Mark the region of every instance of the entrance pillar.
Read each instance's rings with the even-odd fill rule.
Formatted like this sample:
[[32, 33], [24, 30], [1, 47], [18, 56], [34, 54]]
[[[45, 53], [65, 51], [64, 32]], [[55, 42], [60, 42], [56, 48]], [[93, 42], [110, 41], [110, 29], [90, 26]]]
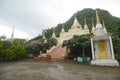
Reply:
[[91, 37], [91, 42], [92, 54], [92, 58], [94, 61], [95, 57], [93, 44], [93, 39]]

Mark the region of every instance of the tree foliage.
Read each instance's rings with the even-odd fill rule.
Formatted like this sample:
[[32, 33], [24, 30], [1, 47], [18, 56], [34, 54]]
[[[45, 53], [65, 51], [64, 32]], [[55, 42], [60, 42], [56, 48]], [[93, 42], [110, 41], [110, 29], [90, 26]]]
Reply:
[[[97, 9], [100, 19], [101, 24], [103, 20], [104, 20], [106, 28], [109, 34], [110, 32], [112, 35], [114, 50], [114, 51], [118, 58], [119, 55], [120, 57], [120, 53], [119, 49], [120, 51], [119, 47], [120, 49], [119, 43], [120, 45], [120, 31], [119, 33], [120, 29], [120, 18], [118, 18], [114, 16], [111, 15], [108, 11], [100, 9]], [[93, 17], [94, 27], [96, 23], [96, 10], [89, 8], [85, 8], [87, 9], [84, 9], [80, 11], [78, 11], [71, 16], [73, 17], [69, 17], [71, 18], [64, 23], [64, 27], [64, 28], [67, 33], [68, 29], [70, 29], [73, 23], [75, 15], [77, 17], [78, 21], [82, 26], [83, 28], [84, 24], [84, 17], [86, 17], [87, 24], [91, 32], [92, 26], [92, 20], [91, 20]], [[45, 33], [45, 37], [48, 39], [52, 36], [53, 30], [53, 28], [51, 28], [43, 30], [43, 33]], [[55, 28], [55, 33], [58, 38], [59, 36], [59, 35], [62, 29], [62, 25], [63, 23], [59, 23]], [[41, 45], [38, 45], [37, 43], [33, 45], [31, 45], [30, 49], [31, 47], [31, 52], [32, 52], [32, 48], [34, 52], [35, 51], [37, 51], [35, 50]], [[31, 40], [30, 41], [30, 45], [32, 41], [33, 42], [41, 39], [43, 38], [41, 36], [37, 36], [37, 37]], [[74, 44], [68, 44], [72, 46]], [[38, 47], [36, 48], [34, 48], [34, 49], [32, 47]], [[77, 49], [82, 49], [80, 48], [79, 48]], [[41, 40], [40, 42], [42, 42]], [[77, 51], [76, 53], [78, 53]], [[80, 51], [79, 53], [81, 53]]]
[[48, 38], [44, 39], [40, 38], [36, 40], [33, 40], [26, 42], [26, 49], [28, 54], [32, 54], [33, 56], [37, 56], [39, 53], [41, 51], [45, 53], [46, 53], [46, 51], [50, 49], [52, 46], [57, 44], [57, 40], [53, 38]]
[[[70, 16], [70, 19], [65, 22], [64, 25], [65, 32], [66, 30], [67, 32], [69, 28], [70, 29], [73, 23], [75, 15], [77, 17], [78, 21], [82, 26], [83, 28], [84, 24], [84, 16], [86, 18], [87, 24], [90, 30], [92, 29], [92, 20], [91, 20], [93, 17], [94, 27], [96, 23], [96, 10], [89, 8], [85, 8], [87, 9], [84, 9], [73, 14], [71, 18]], [[117, 32], [115, 31], [119, 32], [118, 27], [119, 29], [120, 19], [120, 18], [118, 18], [114, 16], [111, 15], [108, 11], [100, 9], [97, 9], [97, 10], [99, 14], [101, 24], [103, 21], [104, 20], [106, 27], [109, 32], [112, 32], [114, 31]], [[59, 36], [59, 35], [62, 29], [62, 25], [63, 23], [59, 23], [55, 28], [55, 33], [58, 38]], [[50, 38], [51, 37], [53, 32], [53, 28], [48, 28], [50, 29], [43, 30], [43, 34], [45, 31], [46, 38]]]
[[69, 57], [67, 58], [74, 58], [79, 56], [84, 57], [88, 56], [91, 57], [91, 50], [90, 46], [91, 48], [90, 43], [90, 35], [83, 35], [79, 36], [75, 36], [71, 39], [67, 41], [64, 41], [62, 45], [67, 47], [69, 50], [69, 52], [67, 56]]
[[5, 37], [1, 37], [0, 40], [0, 60], [4, 61], [17, 60], [25, 58], [28, 56], [26, 52], [25, 43], [26, 40], [20, 39], [15, 39], [9, 40], [11, 39], [6, 39]]

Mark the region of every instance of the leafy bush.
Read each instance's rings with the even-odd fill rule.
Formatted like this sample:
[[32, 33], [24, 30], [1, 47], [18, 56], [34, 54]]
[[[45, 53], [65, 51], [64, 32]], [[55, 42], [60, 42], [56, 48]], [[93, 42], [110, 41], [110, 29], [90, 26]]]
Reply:
[[79, 36], [75, 36], [71, 39], [67, 41], [64, 41], [62, 45], [67, 47], [69, 50], [69, 52], [67, 56], [69, 58], [75, 58], [79, 56], [82, 57], [86, 57], [87, 56], [91, 57], [91, 52], [90, 39], [90, 35], [83, 35]]
[[39, 52], [42, 51], [42, 52], [46, 53], [46, 51], [50, 49], [52, 46], [57, 44], [57, 40], [53, 38], [48, 38], [44, 39], [40, 38], [39, 40], [33, 40], [26, 42], [26, 49], [28, 54], [33, 54], [31, 55], [35, 56], [39, 55]]
[[5, 39], [3, 41], [3, 38], [0, 38], [0, 60], [3, 61], [19, 60], [27, 57], [28, 55], [26, 52], [25, 44], [25, 40], [21, 39], [11, 39], [13, 40]]

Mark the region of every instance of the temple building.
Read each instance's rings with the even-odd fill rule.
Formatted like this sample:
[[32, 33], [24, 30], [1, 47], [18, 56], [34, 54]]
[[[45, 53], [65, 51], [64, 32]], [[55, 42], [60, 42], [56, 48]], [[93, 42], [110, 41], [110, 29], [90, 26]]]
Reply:
[[84, 17], [84, 25], [83, 29], [80, 23], [79, 23], [76, 16], [74, 17], [74, 21], [71, 27], [68, 31], [69, 32], [65, 32], [64, 28], [64, 24], [62, 24], [62, 29], [60, 33], [60, 36], [58, 37], [56, 37], [55, 32], [55, 28], [53, 28], [53, 31], [52, 38], [58, 39], [57, 40], [58, 43], [57, 46], [53, 46], [50, 50], [47, 50], [47, 54], [50, 55], [51, 55], [52, 59], [65, 59], [63, 58], [67, 55], [67, 51], [66, 47], [62, 47], [62, 45], [63, 41], [71, 39], [74, 35], [78, 35], [79, 36], [85, 34], [89, 34], [90, 32], [86, 22], [86, 20]]
[[91, 39], [91, 43], [92, 55], [92, 59], [91, 64], [94, 65], [109, 66], [119, 66], [119, 64], [117, 60], [115, 60], [115, 57], [113, 47], [111, 35], [110, 33], [109, 35], [105, 27], [104, 21], [103, 20], [103, 24], [101, 24], [99, 18], [97, 10], [96, 11], [96, 23], [97, 21], [95, 29], [93, 26], [92, 30], [94, 35]]
[[79, 23], [76, 16], [75, 16], [73, 24], [69, 30], [67, 31], [69, 32], [65, 32], [64, 28], [64, 24], [62, 24], [62, 29], [60, 33], [60, 36], [58, 37], [55, 36], [55, 31], [53, 27], [53, 32], [52, 37], [56, 39], [57, 39], [58, 43], [59, 44], [63, 44], [61, 43], [65, 40], [68, 40], [72, 38], [74, 35], [78, 35], [79, 36], [85, 34], [89, 34], [90, 32], [86, 22], [86, 21], [85, 17], [84, 20], [85, 24], [84, 22], [84, 27], [83, 29], [80, 23]]
[[[94, 65], [110, 66], [119, 66], [119, 64], [117, 60], [115, 60], [115, 57], [113, 47], [111, 35], [109, 34], [108, 33], [104, 23], [104, 22], [103, 20], [103, 24], [101, 24], [99, 18], [97, 10], [96, 11], [96, 26], [94, 26], [93, 18], [92, 21], [92, 28], [91, 32], [93, 35], [93, 37], [91, 37], [91, 41], [92, 57], [91, 64]], [[86, 22], [86, 20], [84, 17], [84, 25], [83, 29], [81, 25], [78, 21], [76, 16], [75, 15], [73, 25], [71, 27], [68, 31], [69, 32], [65, 32], [64, 28], [64, 24], [62, 25], [62, 29], [59, 37], [56, 37], [55, 33], [55, 29], [53, 29], [53, 33], [52, 37], [56, 39], [57, 39], [58, 43], [57, 46], [53, 46], [50, 50], [47, 50], [47, 54], [50, 55], [51, 55], [52, 58], [62, 59], [66, 56], [64, 55], [67, 55], [67, 51], [66, 47], [62, 47], [62, 44], [64, 40], [68, 40], [72, 38], [74, 35], [78, 35], [79, 36], [85, 34], [83, 35], [88, 34], [90, 34], [90, 32]]]

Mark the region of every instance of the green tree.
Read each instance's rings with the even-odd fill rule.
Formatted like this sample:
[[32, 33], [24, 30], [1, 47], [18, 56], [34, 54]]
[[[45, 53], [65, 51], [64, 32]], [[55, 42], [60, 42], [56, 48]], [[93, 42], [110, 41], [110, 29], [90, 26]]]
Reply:
[[90, 35], [82, 35], [80, 36], [75, 36], [71, 39], [67, 41], [65, 41], [63, 42], [63, 46], [66, 46], [69, 50], [68, 57], [70, 58], [74, 58], [79, 56], [83, 57], [87, 56], [91, 57], [91, 53], [90, 42]]
[[47, 42], [48, 47], [49, 45], [48, 49], [50, 49], [52, 46], [57, 45], [57, 40], [53, 38], [49, 38]]
[[118, 34], [117, 35], [115, 31], [112, 35], [113, 46], [116, 59], [120, 61], [120, 50], [119, 52], [120, 48], [120, 38]]
[[36, 40], [33, 40], [26, 42], [26, 49], [28, 54], [33, 54], [31, 55], [35, 56], [39, 55], [40, 50], [41, 51], [45, 53], [46, 53], [46, 51], [52, 47], [52, 46], [57, 44], [57, 40], [53, 38], [48, 38], [44, 39], [40, 38]]
[[25, 41], [27, 40], [21, 39], [15, 39], [12, 41], [12, 45], [11, 48], [13, 51], [15, 55], [15, 59], [23, 59], [27, 57], [28, 55], [26, 52], [26, 48]]
[[19, 39], [13, 39], [11, 40], [7, 39], [3, 38], [5, 39], [1, 38], [3, 39], [0, 38], [0, 60], [4, 61], [17, 60], [22, 59], [27, 57], [26, 48], [25, 50], [26, 45], [25, 47], [25, 41], [27, 40]]

